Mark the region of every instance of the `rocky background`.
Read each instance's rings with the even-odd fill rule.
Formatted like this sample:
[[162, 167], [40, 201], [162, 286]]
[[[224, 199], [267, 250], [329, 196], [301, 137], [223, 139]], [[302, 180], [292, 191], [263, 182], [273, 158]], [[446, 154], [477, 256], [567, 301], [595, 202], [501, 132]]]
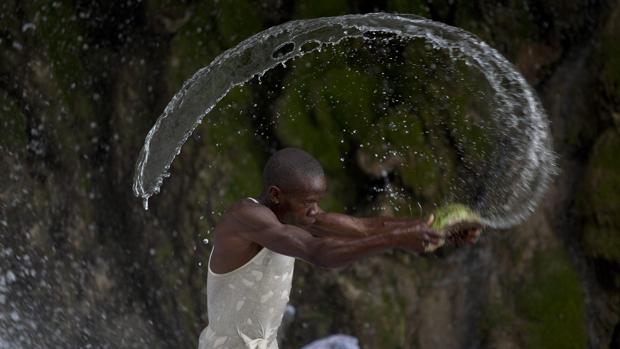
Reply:
[[[206, 240], [222, 209], [234, 199], [257, 194], [261, 167], [273, 149], [288, 145], [303, 146], [322, 160], [330, 181], [330, 194], [325, 207], [360, 214], [369, 213], [366, 207], [352, 207], [367, 198], [367, 183], [382, 182], [369, 155], [358, 149], [347, 153], [348, 172], [339, 171], [340, 148], [330, 143], [342, 137], [340, 128], [323, 120], [340, 113], [338, 108], [298, 112], [297, 122], [269, 123], [273, 116], [300, 107], [285, 96], [272, 96], [255, 81], [227, 96], [226, 103], [243, 115], [198, 129], [175, 163], [161, 194], [153, 198], [148, 212], [130, 191], [134, 164], [147, 131], [184, 80], [227, 48], [266, 28], [293, 19], [379, 11], [412, 13], [470, 30], [513, 62], [538, 92], [549, 115], [560, 170], [537, 212], [516, 229], [486, 232], [482, 241], [473, 247], [443, 250], [424, 258], [399, 252], [384, 253], [339, 270], [319, 269], [298, 261], [291, 301], [298, 313], [283, 335], [283, 348], [297, 348], [316, 338], [338, 332], [357, 336], [363, 348], [620, 348], [620, 14], [620, 2], [588, 0], [504, 1], [309, 0], [119, 1], [6, 1], [0, 3], [0, 348], [195, 348], [198, 335], [206, 323], [206, 264], [211, 246]], [[430, 181], [395, 169], [393, 174], [405, 187]], [[338, 86], [317, 98], [335, 97], [346, 102], [346, 82], [333, 78]], [[229, 136], [239, 130], [260, 130], [260, 136]], [[387, 199], [379, 193], [368, 199], [380, 207]], [[358, 136], [346, 136], [348, 147], [359, 141]], [[311, 121], [314, 112], [327, 118]]]

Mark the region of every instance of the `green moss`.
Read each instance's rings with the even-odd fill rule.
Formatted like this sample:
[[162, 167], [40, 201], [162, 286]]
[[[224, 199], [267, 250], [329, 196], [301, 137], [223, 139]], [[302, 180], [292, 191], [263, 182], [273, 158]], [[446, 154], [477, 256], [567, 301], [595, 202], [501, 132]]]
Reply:
[[[492, 146], [483, 129], [481, 118], [476, 116], [475, 111], [487, 117], [488, 101], [482, 101], [475, 92], [485, 87], [483, 79], [463, 63], [446, 66], [438, 63], [450, 60], [446, 53], [428, 48], [422, 40], [403, 42], [405, 64], [395, 63], [388, 59], [384, 63], [365, 45], [353, 39], [339, 44], [337, 48], [327, 48], [320, 52], [305, 56], [292, 62], [292, 70], [276, 109], [278, 138], [285, 144], [304, 148], [317, 156], [335, 183], [347, 181], [341, 174], [343, 165], [339, 158], [352, 158], [352, 149], [364, 156], [366, 169], [394, 168], [401, 180], [407, 196], [415, 197], [417, 201], [434, 202], [450, 193], [456, 179], [471, 176], [464, 168], [481, 162], [489, 153]], [[393, 54], [401, 54], [399, 49]]]
[[227, 0], [219, 2], [219, 12], [216, 18], [219, 32], [220, 32], [224, 41], [228, 47], [232, 47], [239, 42], [260, 31], [263, 27], [260, 21], [260, 16], [256, 16], [256, 4], [252, 4], [247, 0]]
[[83, 46], [86, 42], [86, 37], [83, 29], [75, 18], [73, 5], [68, 3], [56, 2], [52, 5], [44, 1], [36, 1], [28, 11], [30, 13], [37, 13], [41, 11], [46, 20], [39, 20], [40, 29], [36, 30], [36, 41], [43, 43], [41, 48], [46, 50], [52, 70], [54, 82], [59, 85], [60, 93], [67, 104], [81, 106], [79, 110], [85, 112], [84, 116], [92, 114], [85, 113], [91, 111], [90, 106], [79, 102], [82, 98], [88, 100], [88, 96], [81, 92], [84, 79], [87, 75], [80, 57], [83, 50]]
[[367, 125], [375, 118], [374, 109], [376, 98], [374, 91], [380, 86], [377, 78], [349, 66], [342, 55], [329, 48], [320, 52], [305, 56], [292, 63], [293, 68], [292, 73], [285, 81], [286, 88], [280, 98], [276, 101], [274, 113], [277, 121], [275, 132], [285, 146], [294, 146], [302, 148], [313, 154], [322, 164], [328, 180], [328, 194], [324, 203], [325, 209], [340, 210], [348, 204], [346, 197], [351, 199], [346, 187], [349, 180], [344, 169], [344, 160], [355, 155], [348, 153], [350, 149], [369, 139], [372, 128]]
[[145, 3], [146, 7], [146, 12], [149, 17], [154, 16], [161, 14], [169, 14], [174, 13], [175, 15], [179, 15], [183, 13], [187, 9], [187, 5], [181, 2], [174, 0], [150, 0]]
[[0, 92], [0, 147], [2, 147], [1, 151], [5, 152], [8, 150], [17, 151], [21, 151], [25, 150], [28, 139], [27, 119], [20, 109], [16, 102], [8, 96], [5, 92]]
[[[484, 1], [477, 1], [459, 2], [455, 16], [455, 25], [473, 33], [507, 56], [509, 60], [513, 61], [522, 45], [538, 35], [538, 31], [542, 29], [537, 27], [536, 23], [532, 21], [531, 11], [527, 3], [520, 1], [499, 2], [492, 0], [486, 0]], [[549, 31], [547, 28], [543, 28], [545, 33]]]
[[334, 0], [326, 1], [304, 0], [297, 0], [295, 3], [294, 18], [314, 18], [330, 16], [335, 16], [347, 14], [349, 11], [347, 0]]
[[167, 74], [168, 86], [173, 90], [178, 89], [186, 79], [190, 78], [197, 70], [209, 64], [224, 48], [220, 45], [220, 41], [211, 39], [217, 35], [218, 27], [213, 25], [213, 19], [210, 13], [214, 11], [213, 4], [207, 2], [200, 2], [194, 9], [194, 13], [189, 21], [181, 27], [170, 42], [170, 62]]
[[530, 273], [517, 288], [516, 307], [517, 315], [526, 321], [520, 325], [519, 330], [528, 348], [586, 348], [587, 339], [585, 311], [581, 286], [579, 278], [564, 250], [558, 249], [536, 252], [530, 267]]
[[[602, 61], [601, 78], [605, 87], [609, 94], [613, 96], [616, 101], [620, 102], [620, 60], [617, 58], [620, 57], [620, 26], [617, 20], [609, 20], [610, 28], [607, 29], [602, 39], [601, 52], [600, 56]], [[620, 18], [620, 14], [615, 14], [615, 18]]]
[[200, 319], [197, 315], [198, 313], [194, 310], [196, 306], [196, 301], [193, 296], [190, 288], [180, 288], [176, 293], [175, 291], [175, 296], [177, 303], [171, 311], [176, 312], [180, 311], [184, 313], [184, 315], [181, 319], [184, 323], [183, 327], [187, 328], [191, 328], [196, 325], [200, 323]]
[[[198, 128], [196, 134], [198, 145], [197, 149], [190, 149], [186, 156], [191, 159], [198, 159], [198, 164], [202, 169], [198, 175], [200, 180], [194, 194], [199, 202], [211, 201], [213, 211], [220, 213], [237, 199], [258, 194], [257, 190], [261, 188], [262, 157], [261, 149], [256, 146], [256, 140], [252, 123], [248, 112], [252, 99], [251, 89], [238, 87], [231, 90], [227, 95], [209, 115], [209, 119]], [[184, 165], [193, 168], [197, 165], [192, 162]], [[192, 154], [194, 150], [200, 149], [201, 154]]]
[[354, 308], [354, 320], [360, 341], [365, 347], [374, 348], [402, 348], [406, 347], [407, 322], [403, 298], [397, 291], [396, 283], [398, 278], [402, 277], [402, 270], [395, 265], [391, 265], [385, 268], [386, 272], [381, 277], [381, 282], [374, 281], [372, 284], [358, 280], [352, 281], [358, 290], [366, 290], [376, 284], [382, 285], [371, 292], [364, 292], [352, 305]]
[[[502, 331], [509, 331], [518, 324], [518, 320], [515, 315], [513, 310], [505, 304], [497, 303], [489, 303], [484, 309], [480, 322], [478, 327], [481, 339], [488, 342], [492, 341], [492, 333], [499, 330]], [[488, 343], [492, 348], [492, 343]]]
[[[73, 2], [65, 1], [57, 1], [53, 3], [42, 1], [25, 4], [24, 13], [37, 13], [37, 29], [33, 33], [31, 45], [41, 51], [47, 59], [42, 61], [34, 77], [36, 85], [46, 97], [47, 104], [44, 108], [48, 115], [54, 115], [54, 127], [46, 132], [49, 138], [48, 143], [62, 160], [75, 159], [76, 145], [84, 149], [92, 146], [92, 139], [99, 136], [95, 128], [85, 126], [96, 120], [100, 110], [96, 106], [103, 103], [98, 94], [95, 98], [92, 81], [97, 79], [87, 66], [91, 63], [91, 70], [95, 67], [94, 61], [101, 62], [106, 52], [102, 49], [93, 50], [93, 43], [89, 41], [88, 33], [76, 15], [77, 11]], [[31, 101], [36, 108], [40, 101]], [[80, 126], [84, 132], [75, 132]]]
[[[172, 243], [168, 242], [166, 243], [162, 243], [158, 244], [154, 251], [154, 262], [158, 265], [166, 265], [170, 262], [174, 255], [174, 251], [173, 248]], [[177, 277], [171, 274], [168, 278], [168, 284], [173, 285], [177, 278]]]
[[394, 12], [408, 14], [413, 14], [425, 17], [430, 17], [430, 10], [427, 4], [427, 2], [418, 0], [389, 0], [386, 5], [387, 9], [387, 12]]
[[[41, 41], [47, 43], [48, 56], [54, 71], [54, 77], [62, 86], [67, 93], [69, 90], [69, 86], [76, 81], [81, 75], [82, 65], [77, 54], [79, 49], [79, 41], [83, 41], [82, 31], [76, 20], [70, 20], [73, 10], [70, 5], [58, 1], [57, 6], [45, 6], [42, 1], [41, 4], [36, 4], [44, 9], [46, 17], [46, 21], [41, 21], [41, 29], [37, 31]], [[57, 25], [62, 22], [62, 26]]]
[[424, 136], [424, 130], [421, 123], [417, 117], [408, 110], [395, 108], [391, 110], [386, 117], [378, 121], [377, 126], [377, 130], [381, 130], [381, 136], [373, 137], [377, 148], [383, 147], [384, 143], [389, 143], [393, 149], [397, 151], [402, 157], [401, 161], [396, 168], [396, 170], [405, 185], [414, 191], [416, 197], [424, 197], [430, 201], [437, 196], [439, 191], [438, 180], [440, 176], [438, 167], [433, 161], [433, 151]]
[[[620, 263], [620, 236], [618, 228], [611, 229], [603, 227], [599, 227], [594, 224], [588, 224], [584, 229], [585, 248], [587, 253], [593, 257], [602, 258], [616, 263]], [[620, 286], [619, 279], [615, 282]]]
[[583, 191], [580, 204], [585, 220], [583, 236], [585, 247], [585, 252], [592, 257], [601, 258], [620, 264], [620, 162], [618, 162], [618, 149], [620, 149], [620, 135], [615, 129], [609, 129], [597, 141], [592, 151], [589, 162]]
[[[256, 16], [256, 7], [246, 0], [228, 0], [215, 3], [211, 2], [199, 2], [192, 10], [192, 15], [189, 21], [180, 28], [171, 41], [170, 69], [167, 74], [169, 85], [174, 90], [181, 86], [184, 81], [189, 78], [199, 69], [207, 65], [219, 54], [225, 49], [232, 47], [241, 41], [259, 32], [263, 27], [260, 16]], [[173, 5], [165, 3], [151, 5], [150, 12], [156, 12], [160, 7], [172, 12], [180, 11]], [[183, 17], [177, 13], [176, 17]]]
[[490, 118], [491, 108], [488, 98], [478, 92], [490, 90], [488, 84], [481, 74], [459, 60], [447, 65], [438, 62], [452, 61], [444, 51], [431, 49], [423, 40], [414, 40], [406, 44], [403, 55], [408, 64], [401, 74], [395, 85], [396, 92], [407, 99], [407, 103], [394, 110], [392, 118], [385, 127], [389, 138], [395, 144], [395, 148], [404, 150], [406, 163], [398, 170], [406, 184], [431, 202], [452, 193], [456, 180], [472, 177], [472, 172], [483, 167], [495, 144], [483, 127], [493, 126], [485, 124]]
[[[295, 146], [306, 150], [315, 156], [322, 164], [328, 180], [328, 194], [323, 204], [324, 208], [329, 210], [342, 209], [344, 205], [338, 202], [334, 189], [338, 188], [341, 166], [340, 156], [342, 147], [338, 139], [339, 131], [332, 125], [333, 121], [323, 114], [328, 113], [325, 108], [317, 107], [315, 115], [317, 115], [315, 121], [307, 111], [301, 96], [293, 92], [284, 96], [278, 103], [278, 114], [280, 115], [276, 130], [279, 139], [287, 146]], [[322, 123], [317, 125], [319, 117]], [[324, 132], [325, 128], [333, 132]]]

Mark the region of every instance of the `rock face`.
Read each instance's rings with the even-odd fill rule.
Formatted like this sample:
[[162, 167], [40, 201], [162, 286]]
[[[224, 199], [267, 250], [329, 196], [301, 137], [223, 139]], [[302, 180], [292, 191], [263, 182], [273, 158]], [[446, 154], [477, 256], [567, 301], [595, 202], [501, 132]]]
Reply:
[[[372, 207], [411, 197], [367, 196], [369, 185], [383, 185], [386, 173], [405, 194], [414, 191], [423, 199], [441, 195], [440, 182], [452, 168], [439, 169], [420, 159], [414, 172], [398, 166], [404, 160], [394, 157], [377, 162], [372, 153], [386, 142], [408, 142], [419, 152], [452, 156], [444, 144], [428, 144], [415, 125], [394, 128], [379, 119], [373, 129], [358, 121], [376, 118], [374, 87], [383, 83], [371, 74], [353, 74], [344, 79], [339, 70], [326, 70], [319, 79], [305, 81], [282, 72], [266, 77], [265, 85], [298, 84], [295, 95], [254, 82], [232, 91], [214, 112], [209, 127], [199, 127], [173, 165], [172, 174], [146, 213], [130, 191], [134, 163], [148, 129], [184, 80], [227, 48], [261, 29], [292, 19], [381, 10], [418, 14], [469, 30], [496, 48], [519, 68], [539, 93], [552, 121], [552, 131], [561, 170], [536, 213], [521, 225], [508, 231], [486, 231], [480, 243], [470, 248], [439, 250], [431, 256], [419, 257], [394, 250], [338, 270], [322, 270], [298, 261], [291, 300], [298, 312], [283, 338], [282, 348], [296, 348], [333, 333], [353, 334], [363, 348], [603, 348], [620, 346], [620, 168], [616, 159], [620, 144], [620, 7], [619, 1], [429, 2], [388, 0], [375, 5], [365, 1], [266, 1], [229, 0], [208, 2], [139, 1], [135, 2], [4, 1], [0, 6], [0, 332], [0, 348], [141, 348], [196, 347], [199, 332], [206, 324], [206, 265], [211, 246], [208, 233], [230, 201], [259, 192], [261, 166], [275, 147], [297, 145], [315, 154], [324, 165], [330, 182], [325, 208], [367, 215]], [[422, 105], [415, 113], [423, 121], [433, 117], [433, 105]], [[405, 120], [407, 110], [387, 108], [392, 120]], [[362, 87], [353, 96], [347, 85], [352, 83]]]

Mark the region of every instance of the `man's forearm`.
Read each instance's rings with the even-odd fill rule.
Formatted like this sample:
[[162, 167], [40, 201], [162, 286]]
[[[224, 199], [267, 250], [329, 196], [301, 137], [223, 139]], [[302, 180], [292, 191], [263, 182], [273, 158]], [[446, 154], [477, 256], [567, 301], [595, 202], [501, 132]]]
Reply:
[[363, 224], [358, 218], [344, 214], [334, 213], [322, 213], [316, 217], [316, 222], [312, 225], [304, 229], [309, 231], [314, 235], [324, 237], [330, 236], [335, 237], [333, 236], [352, 238], [356, 238], [368, 235], [364, 231], [365, 228]]
[[375, 217], [356, 218], [360, 221], [360, 224], [364, 227], [365, 235], [370, 235], [379, 234], [388, 231], [391, 227], [396, 226], [402, 224], [410, 224], [412, 221], [412, 219], [397, 218], [392, 217], [379, 216]]
[[319, 238], [313, 249], [310, 262], [320, 266], [333, 268], [343, 266], [369, 255], [399, 246], [400, 243], [395, 235], [390, 233], [382, 233], [369, 236], [356, 238], [327, 237]]
[[413, 220], [400, 218], [386, 217], [381, 216], [373, 217], [360, 218], [338, 213], [323, 213], [318, 216], [315, 223], [305, 229], [317, 236], [332, 236], [349, 237], [354, 238], [379, 234], [384, 233], [388, 231], [395, 226], [403, 224], [411, 224]]

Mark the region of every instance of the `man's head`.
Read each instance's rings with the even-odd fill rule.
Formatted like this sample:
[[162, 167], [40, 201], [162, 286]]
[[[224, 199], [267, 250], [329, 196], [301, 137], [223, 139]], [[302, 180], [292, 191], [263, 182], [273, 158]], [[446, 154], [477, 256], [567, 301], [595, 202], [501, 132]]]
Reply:
[[325, 193], [326, 183], [322, 166], [313, 156], [302, 150], [295, 148], [285, 148], [272, 155], [267, 162], [263, 171], [263, 196], [267, 199], [267, 204], [276, 214], [283, 223], [303, 226], [314, 223], [314, 216], [320, 212], [318, 204]]

